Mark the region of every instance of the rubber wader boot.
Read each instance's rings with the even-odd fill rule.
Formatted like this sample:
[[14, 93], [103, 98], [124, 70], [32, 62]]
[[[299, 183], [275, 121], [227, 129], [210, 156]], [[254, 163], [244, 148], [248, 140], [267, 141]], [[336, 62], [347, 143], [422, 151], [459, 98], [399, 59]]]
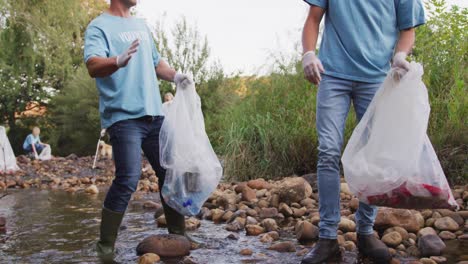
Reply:
[[185, 236], [191, 243], [194, 248], [197, 248], [205, 246], [202, 242], [198, 241], [186, 233], [185, 224], [185, 217], [165, 203], [164, 199], [161, 196], [161, 203], [162, 203], [166, 220], [168, 231], [171, 234], [175, 234]]
[[336, 261], [341, 259], [341, 252], [338, 243], [336, 239], [328, 239], [320, 238], [312, 250], [303, 258], [301, 264], [319, 264], [330, 261]]
[[114, 248], [118, 233], [119, 228], [123, 219], [124, 213], [116, 212], [110, 210], [103, 207], [102, 212], [102, 218], [100, 228], [100, 238], [98, 242], [96, 248], [98, 255], [102, 260], [107, 260], [111, 261], [113, 258]]
[[390, 263], [391, 259], [392, 259], [391, 255], [387, 246], [373, 234], [367, 235], [363, 235], [357, 234], [357, 242], [359, 253], [363, 256], [361, 257], [366, 257], [370, 259], [373, 263], [380, 264], [385, 264]]

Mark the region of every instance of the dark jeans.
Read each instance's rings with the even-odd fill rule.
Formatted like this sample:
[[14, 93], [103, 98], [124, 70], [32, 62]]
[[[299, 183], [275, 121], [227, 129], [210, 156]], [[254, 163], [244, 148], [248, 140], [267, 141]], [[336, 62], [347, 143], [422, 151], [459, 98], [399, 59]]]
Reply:
[[115, 212], [124, 212], [126, 209], [133, 193], [136, 191], [141, 173], [141, 164], [142, 160], [141, 149], [143, 151], [159, 179], [160, 190], [164, 181], [165, 169], [161, 167], [159, 159], [159, 134], [164, 118], [163, 116], [158, 116], [153, 119], [133, 119], [120, 121], [114, 124], [107, 130], [110, 136], [115, 164], [115, 177], [104, 201], [104, 207]]
[[[43, 145], [42, 145], [38, 143], [35, 144], [36, 151], [38, 155], [42, 152], [43, 148], [44, 148]], [[28, 154], [33, 152], [32, 145], [30, 145], [25, 149], [24, 149], [27, 154]]]

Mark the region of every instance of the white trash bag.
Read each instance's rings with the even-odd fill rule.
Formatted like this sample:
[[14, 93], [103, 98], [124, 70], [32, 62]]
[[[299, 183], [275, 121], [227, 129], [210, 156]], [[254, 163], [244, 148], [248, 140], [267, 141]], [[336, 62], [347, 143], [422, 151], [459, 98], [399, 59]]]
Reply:
[[6, 134], [6, 129], [2, 126], [0, 126], [0, 174], [7, 173], [12, 173], [18, 171], [19, 169], [16, 162], [16, 158], [14, 154], [13, 150]]
[[41, 160], [45, 161], [46, 160], [50, 160], [52, 158], [51, 149], [50, 145], [46, 145], [42, 150], [40, 154], [38, 155], [38, 159]]
[[161, 191], [164, 201], [170, 206], [182, 214], [189, 216], [198, 214], [205, 201], [209, 198], [210, 194], [215, 190], [222, 176], [222, 167], [211, 145], [205, 130], [204, 120], [201, 108], [201, 103], [200, 98], [196, 92], [194, 84], [190, 84], [184, 83], [181, 87], [177, 87], [177, 91], [172, 103], [164, 105], [163, 110], [165, 117], [159, 136], [160, 148], [160, 158], [161, 164], [166, 170], [165, 180]]
[[355, 129], [347, 145], [342, 158], [345, 178], [351, 190], [362, 202], [373, 205], [412, 209], [435, 208], [454, 208], [458, 207], [435, 152], [426, 133], [429, 117], [430, 109], [427, 89], [422, 81], [423, 68], [420, 64], [412, 62], [409, 70], [399, 81], [395, 72], [391, 71], [376, 94], [363, 117]]

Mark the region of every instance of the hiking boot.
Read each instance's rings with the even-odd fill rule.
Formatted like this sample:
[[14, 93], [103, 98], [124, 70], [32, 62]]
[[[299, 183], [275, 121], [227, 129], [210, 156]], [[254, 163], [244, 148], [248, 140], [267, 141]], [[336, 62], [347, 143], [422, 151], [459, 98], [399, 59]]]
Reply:
[[100, 226], [100, 238], [97, 243], [96, 248], [98, 255], [103, 261], [107, 262], [111, 262], [113, 259], [115, 242], [117, 238], [119, 228], [123, 219], [124, 213], [115, 212], [105, 208], [102, 208], [102, 218]]
[[367, 258], [376, 264], [385, 264], [390, 262], [392, 258], [387, 246], [373, 234], [367, 235], [363, 235], [357, 234], [357, 244], [359, 252], [362, 256]]
[[336, 239], [328, 239], [320, 238], [312, 250], [303, 258], [301, 264], [317, 264], [325, 262], [334, 260], [335, 261], [341, 259], [341, 254], [340, 249], [338, 243]]
[[185, 236], [191, 243], [193, 248], [197, 248], [205, 246], [203, 245], [205, 244], [197, 240], [191, 236], [187, 234], [185, 226], [185, 216], [181, 214], [175, 210], [165, 203], [164, 199], [161, 196], [161, 202], [163, 206], [164, 214], [166, 218], [167, 227], [170, 234], [175, 234]]

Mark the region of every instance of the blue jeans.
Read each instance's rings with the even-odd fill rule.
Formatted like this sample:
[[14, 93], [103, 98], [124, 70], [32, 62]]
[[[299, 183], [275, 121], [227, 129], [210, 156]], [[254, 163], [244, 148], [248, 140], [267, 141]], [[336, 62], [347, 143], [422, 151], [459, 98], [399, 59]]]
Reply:
[[[42, 144], [36, 143], [35, 146], [36, 151], [38, 155], [42, 152], [43, 148], [44, 148]], [[33, 153], [33, 150], [32, 145], [29, 145], [28, 147], [24, 149], [27, 154], [32, 153]]]
[[[358, 120], [362, 117], [381, 83], [367, 83], [347, 80], [325, 75], [324, 75], [320, 83], [317, 98], [316, 123], [319, 141], [317, 173], [318, 181], [320, 222], [319, 223], [319, 237], [331, 239], [336, 239], [338, 225], [340, 221], [340, 163], [344, 134], [345, 124], [350, 108], [352, 101]], [[377, 211], [376, 207], [367, 205], [363, 203], [359, 203], [359, 207], [355, 215], [357, 226], [357, 232], [360, 234], [373, 234], [373, 225]]]
[[159, 178], [160, 190], [164, 181], [165, 169], [161, 167], [159, 159], [159, 134], [164, 118], [160, 115], [151, 120], [133, 119], [120, 121], [114, 124], [107, 130], [110, 136], [115, 164], [115, 177], [104, 201], [104, 207], [115, 212], [125, 212], [132, 194], [136, 191], [141, 174], [142, 150]]

